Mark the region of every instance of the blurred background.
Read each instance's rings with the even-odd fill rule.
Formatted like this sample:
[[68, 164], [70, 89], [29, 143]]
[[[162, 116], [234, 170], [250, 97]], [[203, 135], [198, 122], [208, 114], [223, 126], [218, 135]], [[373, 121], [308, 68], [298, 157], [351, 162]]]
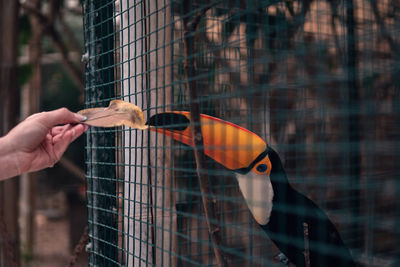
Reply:
[[[398, 164], [400, 152], [399, 118], [400, 110], [400, 56], [399, 49], [400, 11], [399, 0], [220, 0], [146, 0], [140, 1], [84, 0], [85, 47], [88, 55], [85, 76], [85, 106], [90, 107], [106, 106], [113, 99], [124, 99], [142, 108], [146, 119], [156, 113], [171, 110], [191, 110], [198, 103], [200, 112], [238, 124], [258, 134], [278, 151], [291, 184], [319, 205], [335, 224], [356, 261], [362, 266], [400, 266], [400, 185]], [[279, 251], [255, 222], [244, 202], [233, 174], [211, 160], [207, 164], [208, 168], [199, 170], [209, 175], [210, 200], [215, 202], [215, 216], [209, 220], [217, 225], [222, 237], [218, 245], [211, 240], [202, 202], [202, 195], [192, 149], [159, 135], [127, 128], [104, 129], [92, 127], [87, 135], [86, 152], [86, 167], [89, 234], [91, 238], [90, 264], [96, 266], [220, 266], [215, 252], [218, 248], [225, 253], [229, 266], [283, 266], [273, 260]], [[198, 86], [198, 98], [194, 99], [192, 92]]]
[[[83, 37], [81, 4], [79, 0], [23, 0], [19, 1], [0, 0], [1, 21], [0, 30], [2, 38], [1, 45], [1, 111], [2, 135], [6, 134], [13, 125], [34, 113], [65, 107], [75, 112], [83, 108], [83, 66], [81, 62]], [[34, 174], [27, 174], [0, 184], [1, 210], [0, 222], [1, 226], [0, 239], [0, 266], [64, 266], [68, 263], [74, 247], [78, 242], [86, 223], [86, 216], [83, 162], [84, 139], [80, 137], [71, 145], [58, 164], [53, 167]], [[87, 255], [81, 255], [76, 266], [87, 266]]]
[[[192, 79], [200, 86], [200, 111], [239, 124], [259, 134], [279, 151], [292, 184], [320, 205], [335, 222], [357, 261], [364, 266], [399, 266], [400, 235], [399, 174], [400, 55], [399, 51], [400, 5], [397, 0], [295, 0], [291, 1], [255, 0], [213, 1], [203, 0], [145, 0], [141, 1], [85, 0], [83, 15], [80, 0], [0, 0], [0, 134], [4, 135], [17, 123], [33, 113], [64, 107], [76, 112], [84, 106], [84, 87], [87, 107], [106, 106], [111, 99], [124, 99], [140, 106], [148, 117], [156, 112], [174, 109], [190, 110], [192, 102], [185, 79]], [[87, 135], [85, 152], [83, 138], [78, 139], [53, 168], [0, 183], [0, 266], [65, 266], [81, 236], [89, 214], [89, 231], [93, 240], [89, 263], [93, 266], [150, 265], [168, 261], [175, 266], [216, 265], [203, 210], [192, 151], [168, 139], [125, 128], [104, 129], [92, 128]], [[269, 266], [278, 251], [249, 214], [232, 174], [210, 161], [213, 191], [218, 200], [217, 213], [224, 249], [229, 252], [230, 266]], [[186, 56], [184, 50], [184, 30], [197, 17], [199, 26], [193, 30], [194, 50]], [[188, 78], [184, 70], [188, 58], [192, 58], [198, 73]], [[82, 254], [76, 266], [88, 266], [87, 254]], [[84, 86], [83, 42], [86, 46], [86, 82]], [[85, 206], [85, 173], [87, 180], [88, 213]], [[83, 161], [86, 155], [86, 174]]]

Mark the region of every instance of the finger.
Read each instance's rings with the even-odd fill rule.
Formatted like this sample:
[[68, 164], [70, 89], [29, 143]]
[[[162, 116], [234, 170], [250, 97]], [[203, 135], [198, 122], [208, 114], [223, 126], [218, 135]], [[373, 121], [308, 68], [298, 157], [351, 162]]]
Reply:
[[53, 159], [53, 166], [59, 160], [66, 150], [71, 142], [72, 142], [73, 137], [72, 135], [72, 131], [66, 131], [59, 140], [58, 143], [57, 141], [55, 144], [53, 140], [54, 146], [54, 153], [55, 159]]
[[[57, 132], [58, 132], [57, 134], [53, 135], [53, 144], [54, 144], [60, 140], [62, 137], [63, 139], [63, 135], [74, 126], [70, 125], [72, 124], [67, 124], [63, 126], [60, 126], [60, 128], [55, 130]], [[53, 127], [53, 129], [55, 128], [57, 127]]]
[[66, 108], [61, 108], [56, 110], [47, 112], [43, 112], [42, 111], [41, 116], [34, 117], [49, 128], [59, 124], [72, 123], [78, 123], [84, 121], [86, 118], [80, 114], [74, 113], [70, 111]]
[[72, 142], [78, 138], [80, 136], [86, 131], [88, 130], [89, 126], [87, 125], [81, 124], [79, 124], [75, 126], [70, 130], [72, 133], [72, 137], [73, 137], [71, 141]]
[[47, 135], [46, 133], [46, 141], [50, 141], [51, 144], [53, 137], [49, 132]]
[[71, 128], [71, 125], [69, 124], [65, 124], [67, 125], [60, 126], [56, 126], [51, 129], [51, 133], [54, 137], [55, 136], [59, 134], [64, 132], [70, 128]]
[[90, 127], [82, 124], [78, 124], [63, 132], [59, 134], [53, 138], [54, 150], [54, 157], [55, 157], [52, 163], [54, 165], [62, 156], [64, 152], [65, 152], [69, 145], [71, 143]]
[[55, 136], [53, 136], [53, 144], [60, 142], [60, 140], [65, 138], [65, 135], [68, 131], [72, 138], [70, 142], [71, 143], [75, 140], [86, 131], [89, 127], [89, 126], [81, 124], [80, 124], [73, 126], [69, 124], [69, 127], [64, 129], [65, 130], [61, 132]]

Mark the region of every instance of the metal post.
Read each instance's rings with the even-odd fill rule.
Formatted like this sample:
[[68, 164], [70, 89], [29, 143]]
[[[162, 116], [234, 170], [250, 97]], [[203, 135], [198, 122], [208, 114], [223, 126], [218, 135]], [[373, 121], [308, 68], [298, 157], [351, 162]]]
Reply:
[[[109, 262], [118, 262], [118, 225], [116, 212], [117, 208], [117, 196], [116, 167], [105, 163], [115, 163], [115, 133], [109, 130], [105, 131], [96, 129], [91, 131], [87, 136], [87, 147], [91, 147], [87, 151], [86, 160], [89, 164], [87, 172], [88, 180], [88, 204], [90, 213], [88, 213], [90, 242], [92, 246], [91, 250], [96, 252], [90, 254], [90, 260], [93, 265], [103, 265], [106, 257]], [[86, 102], [88, 106], [93, 106], [95, 102], [99, 106], [106, 106], [111, 98], [115, 97], [114, 76], [114, 42], [114, 0], [102, 0], [100, 1], [87, 1], [85, 6], [86, 10], [86, 21], [88, 32], [85, 32], [88, 56], [87, 69], [85, 77]], [[103, 177], [108, 179], [98, 179]]]

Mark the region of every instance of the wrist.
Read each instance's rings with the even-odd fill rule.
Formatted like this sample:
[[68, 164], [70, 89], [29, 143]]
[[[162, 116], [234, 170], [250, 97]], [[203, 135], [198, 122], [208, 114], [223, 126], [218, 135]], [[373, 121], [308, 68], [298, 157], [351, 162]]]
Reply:
[[15, 176], [16, 176], [22, 173], [20, 167], [19, 160], [16, 152], [11, 143], [6, 136], [0, 138], [0, 180], [1, 180]]

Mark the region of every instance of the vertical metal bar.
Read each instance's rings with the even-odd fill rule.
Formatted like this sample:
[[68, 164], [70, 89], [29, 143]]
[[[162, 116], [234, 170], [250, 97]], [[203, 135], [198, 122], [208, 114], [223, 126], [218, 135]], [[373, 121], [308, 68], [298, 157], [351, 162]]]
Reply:
[[355, 248], [361, 248], [361, 239], [362, 233], [359, 220], [360, 212], [360, 184], [361, 166], [360, 143], [360, 99], [357, 68], [357, 51], [356, 47], [357, 41], [357, 37], [355, 29], [356, 23], [354, 13], [355, 12], [353, 0], [345, 1], [346, 5], [347, 49], [347, 63], [348, 85], [348, 110], [349, 154], [349, 169], [350, 179], [349, 184], [350, 188], [349, 193], [350, 201], [349, 199], [352, 218], [351, 233], [353, 237], [351, 246]]
[[[115, 167], [104, 163], [115, 163], [115, 133], [112, 131], [95, 131], [91, 130], [87, 138], [87, 144], [88, 178], [91, 180], [88, 183], [88, 197], [90, 232], [89, 230], [92, 247], [92, 252], [89, 259], [91, 264], [96, 265], [101, 265], [105, 264], [108, 266], [117, 265], [118, 259], [118, 229], [117, 215], [113, 212], [117, 210], [117, 194], [116, 171]], [[88, 30], [85, 35], [89, 60], [86, 70], [86, 106], [90, 106], [99, 105], [103, 106], [111, 99], [115, 97], [114, 83], [114, 27], [113, 23], [114, 7], [114, 0], [109, 0], [93, 1], [86, 2], [86, 13], [87, 19], [85, 23]]]
[[[114, 0], [103, 0], [103, 6], [101, 10], [101, 16], [102, 20], [98, 22], [101, 26], [96, 29], [96, 37], [101, 39], [100, 45], [101, 45], [100, 51], [101, 55], [99, 61], [99, 69], [101, 70], [99, 74], [102, 83], [107, 87], [103, 89], [102, 100], [115, 97], [114, 86], [114, 27], [113, 23], [114, 7]], [[99, 185], [100, 192], [104, 192], [107, 198], [101, 198], [100, 206], [106, 210], [99, 218], [100, 222], [108, 226], [108, 229], [103, 229], [103, 238], [108, 242], [104, 249], [103, 255], [118, 263], [118, 252], [117, 215], [113, 212], [117, 210], [117, 190], [115, 166], [104, 165], [102, 172], [99, 172], [99, 177], [105, 177], [108, 181], [102, 181]], [[98, 162], [111, 163], [115, 163], [115, 133], [112, 131], [107, 131], [102, 134], [99, 146], [105, 147], [104, 152], [99, 155]]]
[[[395, 255], [393, 266], [400, 266], [400, 168], [397, 167], [395, 170], [396, 184], [396, 195], [395, 193], [396, 198], [395, 203], [396, 203], [395, 208], [396, 206], [395, 215], [395, 225], [394, 229], [395, 239], [394, 250], [395, 248], [394, 254]], [[395, 123], [395, 127], [399, 127], [400, 123], [400, 75], [400, 67], [398, 66], [396, 71], [397, 75], [393, 77], [395, 78], [396, 96], [392, 99], [394, 99], [394, 111]], [[398, 159], [400, 158], [400, 142], [399, 133], [397, 133], [396, 146], [395, 153], [398, 153], [394, 156]], [[396, 60], [400, 60], [399, 56]]]
[[[83, 21], [84, 29], [84, 36], [85, 50], [87, 61], [85, 67], [85, 73], [84, 77], [85, 83], [84, 89], [85, 93], [85, 105], [86, 107], [90, 105], [90, 101], [93, 96], [89, 93], [95, 82], [93, 73], [95, 69], [94, 66], [94, 61], [90, 59], [95, 50], [95, 45], [89, 40], [94, 40], [94, 35], [91, 29], [94, 24], [94, 17], [93, 12], [94, 9], [92, 1], [87, 0], [83, 5], [83, 9], [84, 17]], [[93, 200], [92, 196], [93, 188], [93, 179], [95, 169], [90, 166], [92, 163], [92, 154], [93, 152], [91, 148], [93, 138], [92, 137], [94, 134], [90, 131], [86, 134], [85, 145], [85, 164], [86, 186], [87, 211], [88, 221], [88, 231], [89, 239], [88, 248], [93, 247], [97, 240], [93, 239], [95, 229], [92, 224], [94, 215], [92, 207], [93, 207]], [[91, 248], [89, 251], [89, 263], [93, 262], [94, 255]]]
[[[396, 149], [393, 151], [397, 154], [394, 155], [395, 159], [399, 160], [400, 156], [400, 133], [399, 129], [400, 123], [400, 54], [399, 50], [393, 52], [394, 69], [392, 73], [392, 81], [394, 88], [393, 92], [395, 92], [393, 99], [394, 131], [396, 131], [395, 144]], [[394, 258], [393, 266], [400, 266], [400, 169], [398, 166], [395, 170], [396, 189], [395, 198], [395, 215], [394, 240], [396, 240], [394, 246], [393, 246], [395, 250], [393, 255], [397, 255]], [[400, 28], [400, 5], [398, 4], [394, 6], [396, 16], [395, 17], [395, 28], [398, 29]], [[399, 30], [396, 31], [399, 32]]]
[[[365, 107], [362, 108], [363, 116], [366, 120], [365, 125], [365, 141], [363, 145], [365, 161], [365, 171], [366, 175], [363, 190], [365, 190], [365, 200], [363, 204], [367, 217], [365, 221], [364, 236], [364, 250], [363, 252], [366, 256], [366, 266], [373, 266], [375, 256], [374, 251], [377, 243], [379, 243], [376, 233], [376, 224], [379, 220], [377, 222], [376, 213], [377, 209], [375, 203], [379, 194], [376, 184], [378, 184], [379, 177], [377, 175], [379, 167], [379, 149], [377, 149], [378, 131], [376, 122], [380, 116], [376, 108], [376, 89], [373, 82], [371, 82], [377, 62], [374, 61], [374, 57], [371, 55], [371, 51], [374, 51], [374, 44], [369, 42], [363, 42], [363, 46], [359, 49], [365, 53], [366, 70], [360, 80], [362, 89], [365, 93]], [[371, 33], [373, 39], [377, 38], [377, 33], [374, 29], [374, 21], [363, 22], [365, 30], [363, 31]]]

